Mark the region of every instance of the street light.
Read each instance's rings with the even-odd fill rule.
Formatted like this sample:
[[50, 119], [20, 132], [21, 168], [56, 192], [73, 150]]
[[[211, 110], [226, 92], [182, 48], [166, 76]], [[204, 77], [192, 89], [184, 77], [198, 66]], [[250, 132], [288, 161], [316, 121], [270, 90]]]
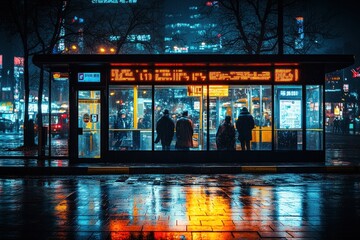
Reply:
[[99, 50], [100, 53], [105, 53], [106, 51], [104, 47], [100, 47]]
[[98, 51], [100, 54], [104, 54], [108, 53], [115, 54], [116, 52], [115, 48], [111, 47], [110, 48], [104, 47], [100, 46], [102, 47], [99, 47]]

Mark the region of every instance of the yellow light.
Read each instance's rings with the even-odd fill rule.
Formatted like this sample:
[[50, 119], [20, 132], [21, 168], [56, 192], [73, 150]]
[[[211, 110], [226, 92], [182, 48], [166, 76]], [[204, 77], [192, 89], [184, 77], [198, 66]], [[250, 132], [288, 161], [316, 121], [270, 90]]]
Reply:
[[77, 50], [77, 46], [75, 45], [71, 45], [71, 49], [73, 50]]
[[106, 49], [105, 51], [105, 48], [102, 47], [98, 50], [102, 53], [105, 53]]
[[115, 95], [115, 92], [110, 92], [110, 95], [113, 96]]
[[115, 49], [114, 48], [110, 48], [110, 52], [113, 53], [115, 53]]

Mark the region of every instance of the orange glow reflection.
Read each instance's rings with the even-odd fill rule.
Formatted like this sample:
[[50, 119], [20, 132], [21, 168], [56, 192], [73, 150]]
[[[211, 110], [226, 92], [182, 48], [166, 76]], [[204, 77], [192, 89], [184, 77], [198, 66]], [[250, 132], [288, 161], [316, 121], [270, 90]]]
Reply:
[[226, 195], [218, 194], [217, 188], [191, 187], [188, 191], [186, 195], [186, 213], [189, 218], [187, 229], [189, 231], [212, 231], [221, 229], [225, 227], [234, 227], [232, 215], [232, 210], [230, 204], [230, 199]]

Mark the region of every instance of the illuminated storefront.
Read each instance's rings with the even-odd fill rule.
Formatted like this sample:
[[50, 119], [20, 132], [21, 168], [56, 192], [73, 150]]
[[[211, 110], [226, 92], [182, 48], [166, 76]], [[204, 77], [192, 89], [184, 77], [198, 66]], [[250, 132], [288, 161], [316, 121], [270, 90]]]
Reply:
[[[349, 55], [183, 55], [36, 55], [33, 60], [38, 66], [42, 65], [55, 74], [68, 73], [70, 94], [69, 101], [70, 130], [69, 145], [70, 159], [76, 162], [90, 161], [141, 162], [199, 162], [204, 163], [214, 161], [234, 162], [249, 161], [325, 161], [324, 100], [324, 74], [352, 65], [354, 58]], [[170, 151], [162, 151], [161, 145], [153, 143], [156, 137], [155, 126], [164, 109], [168, 109], [175, 124], [182, 111], [187, 110], [194, 125], [193, 146], [189, 152], [175, 150], [176, 139], [173, 139]], [[231, 116], [234, 124], [242, 107], [247, 107], [255, 120], [255, 127], [252, 132], [252, 151], [248, 152], [241, 151], [240, 144], [236, 142], [236, 151], [219, 151], [216, 146], [215, 135], [218, 127], [226, 116]], [[122, 128], [117, 125], [119, 117], [124, 119]], [[119, 136], [125, 136], [119, 144]]]

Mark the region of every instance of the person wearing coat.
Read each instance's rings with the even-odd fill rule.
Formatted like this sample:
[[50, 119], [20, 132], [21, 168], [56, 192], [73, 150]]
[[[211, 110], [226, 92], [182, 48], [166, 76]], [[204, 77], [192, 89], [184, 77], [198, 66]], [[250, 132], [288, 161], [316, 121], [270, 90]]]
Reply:
[[176, 149], [181, 150], [191, 150], [189, 149], [193, 147], [193, 125], [192, 121], [188, 118], [188, 111], [183, 111], [181, 118], [177, 120], [176, 125], [176, 146], [175, 144]]
[[125, 139], [126, 139], [128, 135], [127, 131], [122, 131], [122, 130], [131, 128], [130, 127], [130, 124], [125, 110], [122, 109], [122, 110], [118, 112], [118, 114], [117, 118], [114, 123], [114, 128], [117, 129], [121, 129], [121, 131], [118, 131], [114, 133], [114, 136], [117, 140], [114, 145], [114, 149], [118, 149], [122, 144], [124, 140]]
[[170, 147], [174, 134], [175, 125], [169, 115], [169, 110], [165, 109], [163, 112], [163, 116], [157, 121], [156, 126], [157, 137], [155, 141], [155, 143], [161, 142], [162, 148], [163, 151], [168, 150], [170, 150]]
[[220, 150], [235, 150], [235, 130], [234, 126], [231, 122], [231, 116], [226, 116], [224, 121], [218, 128], [216, 135], [216, 139], [217, 149]]
[[238, 132], [238, 138], [240, 142], [242, 151], [248, 150], [247, 151], [251, 150], [250, 142], [252, 139], [252, 129], [253, 129], [255, 125], [253, 116], [251, 115], [246, 107], [243, 107], [240, 112], [240, 114], [236, 122], [236, 128]]

